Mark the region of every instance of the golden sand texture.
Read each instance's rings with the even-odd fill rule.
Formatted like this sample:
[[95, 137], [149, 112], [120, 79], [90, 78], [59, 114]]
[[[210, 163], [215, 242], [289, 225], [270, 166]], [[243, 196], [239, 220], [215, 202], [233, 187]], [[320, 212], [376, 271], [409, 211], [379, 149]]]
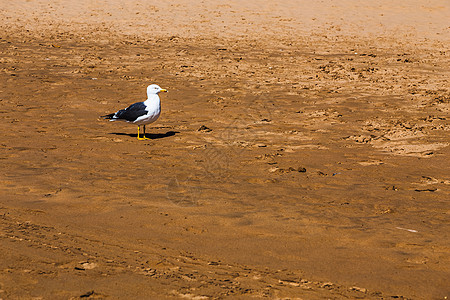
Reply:
[[[449, 50], [449, 1], [247, 1], [0, 1], [0, 131], [2, 135], [0, 151], [0, 299], [178, 299], [268, 298], [273, 299], [444, 299], [450, 297], [449, 202], [450, 197], [449, 136], [450, 55]], [[137, 141], [135, 125], [102, 120], [97, 117], [145, 99], [145, 88], [153, 82], [170, 91], [162, 95], [161, 119], [146, 128], [152, 141]]]

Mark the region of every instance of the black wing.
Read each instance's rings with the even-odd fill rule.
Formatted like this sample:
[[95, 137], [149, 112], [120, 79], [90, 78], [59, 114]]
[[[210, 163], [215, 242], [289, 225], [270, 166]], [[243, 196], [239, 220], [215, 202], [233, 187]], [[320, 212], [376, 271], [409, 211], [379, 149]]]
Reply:
[[137, 118], [148, 113], [146, 110], [146, 106], [143, 102], [140, 102], [133, 104], [127, 108], [122, 110], [120, 110], [116, 113], [115, 114], [114, 119], [122, 119], [131, 122], [135, 121]]

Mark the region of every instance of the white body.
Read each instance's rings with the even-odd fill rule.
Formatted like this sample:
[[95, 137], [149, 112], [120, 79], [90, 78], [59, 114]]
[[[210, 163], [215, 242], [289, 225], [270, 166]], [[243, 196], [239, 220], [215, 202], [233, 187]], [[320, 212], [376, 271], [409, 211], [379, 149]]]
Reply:
[[147, 106], [146, 110], [148, 113], [136, 119], [133, 123], [137, 125], [144, 125], [149, 124], [154, 122], [159, 118], [161, 111], [160, 99], [158, 95], [159, 94], [148, 94], [148, 99], [143, 103]]

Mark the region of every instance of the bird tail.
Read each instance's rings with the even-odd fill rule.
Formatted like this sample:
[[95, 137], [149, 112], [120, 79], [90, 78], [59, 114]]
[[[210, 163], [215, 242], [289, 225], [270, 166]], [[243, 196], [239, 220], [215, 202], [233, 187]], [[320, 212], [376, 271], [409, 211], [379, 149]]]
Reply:
[[112, 113], [107, 115], [101, 116], [101, 117], [105, 119], [111, 119], [109, 120], [114, 119], [115, 113]]

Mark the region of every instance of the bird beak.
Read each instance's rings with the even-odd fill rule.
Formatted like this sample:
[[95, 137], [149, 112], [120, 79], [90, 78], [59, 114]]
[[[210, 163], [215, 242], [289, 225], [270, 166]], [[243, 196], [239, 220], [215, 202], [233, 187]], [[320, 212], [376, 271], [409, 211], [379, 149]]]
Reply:
[[169, 91], [165, 89], [161, 89], [160, 92], [167, 92]]

